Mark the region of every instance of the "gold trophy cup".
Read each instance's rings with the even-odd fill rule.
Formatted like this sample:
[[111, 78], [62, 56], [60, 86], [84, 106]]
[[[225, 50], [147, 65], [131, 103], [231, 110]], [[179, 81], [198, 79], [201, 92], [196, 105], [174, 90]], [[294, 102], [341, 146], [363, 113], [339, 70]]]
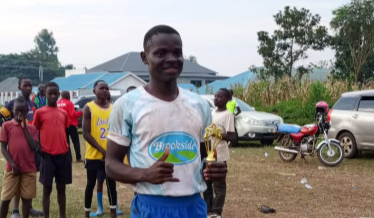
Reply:
[[206, 163], [207, 162], [216, 162], [215, 153], [217, 145], [221, 142], [222, 138], [221, 132], [225, 131], [223, 127], [220, 127], [213, 123], [205, 129], [205, 131], [204, 140], [207, 153]]

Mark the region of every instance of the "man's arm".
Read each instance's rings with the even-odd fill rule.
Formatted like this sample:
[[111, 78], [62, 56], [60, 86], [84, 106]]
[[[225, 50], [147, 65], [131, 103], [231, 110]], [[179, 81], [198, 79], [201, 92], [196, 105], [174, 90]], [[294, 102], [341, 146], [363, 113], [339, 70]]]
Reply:
[[105, 163], [107, 176], [119, 182], [134, 184], [140, 182], [146, 182], [154, 184], [161, 184], [167, 182], [179, 182], [179, 179], [173, 177], [173, 169], [174, 165], [170, 163], [165, 162], [169, 154], [169, 150], [167, 148], [162, 157], [149, 168], [145, 169], [139, 168], [135, 168], [124, 164], [123, 162], [124, 158], [128, 151], [128, 147], [120, 145], [113, 141], [108, 139], [107, 157]]
[[83, 131], [83, 138], [92, 146], [103, 154], [105, 160], [106, 155], [106, 151], [100, 146], [92, 136], [91, 133], [91, 112], [88, 106], [86, 105], [83, 110], [83, 125], [82, 123]]
[[236, 141], [237, 138], [235, 132], [228, 132], [226, 133], [222, 133], [221, 136], [222, 136], [222, 140], [229, 141]]
[[68, 107], [68, 113], [69, 117], [71, 117], [78, 118], [82, 116], [82, 111], [75, 111], [75, 109], [73, 104], [70, 100]]
[[7, 143], [5, 142], [1, 142], [1, 151], [3, 155], [6, 160], [10, 165], [12, 167], [13, 171], [14, 174], [18, 174], [20, 173], [20, 169], [17, 164], [16, 164], [8, 151], [7, 147]]
[[21, 125], [22, 125], [23, 130], [27, 140], [29, 146], [32, 151], [34, 151], [38, 148], [36, 139], [35, 138], [35, 132], [34, 134], [33, 132], [34, 136], [32, 136], [28, 129], [26, 122], [26, 120], [23, 120]]
[[236, 116], [240, 114], [241, 112], [241, 110], [239, 106], [237, 106], [236, 109], [237, 109], [237, 113], [234, 115]]

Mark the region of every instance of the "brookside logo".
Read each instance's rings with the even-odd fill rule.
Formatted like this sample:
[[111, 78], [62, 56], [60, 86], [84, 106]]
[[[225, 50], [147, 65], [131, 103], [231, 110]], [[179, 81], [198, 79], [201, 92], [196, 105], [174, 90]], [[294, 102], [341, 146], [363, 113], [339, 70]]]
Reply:
[[167, 132], [157, 137], [149, 144], [148, 148], [148, 152], [151, 158], [157, 161], [164, 153], [166, 148], [169, 148], [170, 153], [168, 158], [167, 158], [166, 162], [172, 163], [176, 165], [181, 165], [189, 163], [193, 161], [197, 158], [198, 154], [198, 145], [195, 139], [191, 135], [184, 132]]

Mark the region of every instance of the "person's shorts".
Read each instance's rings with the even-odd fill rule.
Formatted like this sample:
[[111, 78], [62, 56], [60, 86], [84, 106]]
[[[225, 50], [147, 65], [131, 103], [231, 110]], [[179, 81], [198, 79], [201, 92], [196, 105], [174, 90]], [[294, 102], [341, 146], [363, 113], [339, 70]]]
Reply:
[[132, 202], [131, 207], [131, 213], [130, 218], [172, 218], [176, 217], [181, 218], [207, 218], [207, 206], [205, 202], [202, 198], [200, 194], [196, 194], [191, 196], [177, 197], [155, 196], [136, 194]]
[[56, 185], [57, 184], [65, 185], [70, 184], [72, 184], [72, 161], [71, 157], [68, 151], [66, 154], [56, 155], [52, 155], [44, 153], [42, 156], [40, 168], [40, 176], [39, 180], [43, 185], [48, 186], [52, 186], [53, 184], [53, 179], [55, 178]]
[[20, 194], [21, 197], [25, 199], [32, 199], [36, 197], [36, 180], [37, 176], [36, 173], [22, 173], [18, 175], [15, 175], [11, 172], [7, 172], [6, 169], [3, 176], [3, 180], [1, 194], [1, 200], [4, 201], [8, 201], [12, 199], [16, 194]]
[[89, 170], [92, 170], [97, 171], [97, 175], [96, 178], [97, 180], [102, 182], [105, 181], [106, 176], [105, 167], [105, 162], [104, 162], [101, 160], [87, 160], [86, 158], [85, 163], [85, 168]]

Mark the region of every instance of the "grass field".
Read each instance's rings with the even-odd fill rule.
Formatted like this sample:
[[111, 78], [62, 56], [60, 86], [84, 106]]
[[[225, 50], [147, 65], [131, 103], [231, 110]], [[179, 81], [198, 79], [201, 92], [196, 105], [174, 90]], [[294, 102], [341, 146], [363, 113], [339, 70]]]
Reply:
[[[318, 161], [317, 157], [307, 157], [305, 162], [299, 157], [292, 163], [283, 163], [272, 147], [261, 147], [254, 143], [240, 148], [230, 148], [231, 159], [228, 163], [227, 194], [223, 216], [232, 218], [263, 217], [374, 217], [373, 186], [374, 171], [373, 162], [373, 154], [364, 154], [359, 159], [351, 160], [345, 159], [339, 167], [318, 170], [318, 166], [322, 166]], [[73, 163], [73, 184], [67, 187], [67, 214], [69, 218], [83, 217], [83, 204], [86, 175], [83, 164]], [[120, 208], [126, 213], [123, 217], [129, 217], [129, 211], [133, 194], [129, 185], [117, 184]], [[56, 192], [54, 189], [51, 200], [51, 217], [58, 217], [58, 207], [56, 197]], [[259, 212], [258, 207], [265, 204], [276, 209], [276, 214], [270, 214], [266, 215]], [[38, 183], [38, 194], [33, 207], [41, 209], [42, 186]], [[109, 217], [108, 213], [109, 209], [105, 190], [104, 198], [105, 208], [104, 218]], [[307, 189], [299, 182], [306, 177], [312, 189]], [[0, 166], [2, 172], [4, 168], [5, 161], [1, 157]], [[84, 141], [81, 140], [81, 149], [84, 154]], [[93, 208], [96, 208], [96, 195], [94, 195]], [[268, 158], [265, 157], [264, 153], [268, 153]]]

